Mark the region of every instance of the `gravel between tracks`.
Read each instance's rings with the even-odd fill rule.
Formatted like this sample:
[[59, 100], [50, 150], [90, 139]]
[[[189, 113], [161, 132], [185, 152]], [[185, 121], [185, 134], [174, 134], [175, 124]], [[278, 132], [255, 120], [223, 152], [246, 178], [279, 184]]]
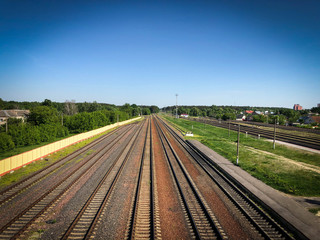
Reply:
[[173, 180], [171, 175], [169, 171], [169, 167], [167, 163], [162, 149], [160, 140], [155, 128], [154, 122], [152, 122], [153, 148], [154, 146], [154, 161], [156, 170], [157, 186], [158, 191], [159, 207], [161, 230], [161, 234], [163, 239], [186, 239], [190, 238], [189, 230], [187, 225], [185, 223], [185, 216], [177, 194], [177, 190], [174, 186]]
[[[122, 148], [126, 146], [128, 138], [124, 138], [116, 145], [119, 146], [115, 150], [111, 152], [96, 164], [94, 165], [92, 169], [88, 172], [70, 189], [61, 197], [57, 204], [53, 206], [40, 218], [36, 222], [30, 229], [31, 233], [40, 230], [38, 229], [43, 229], [44, 231], [41, 238], [44, 239], [59, 239], [66, 230], [91, 193], [103, 176], [104, 174], [111, 165], [116, 157], [120, 152]], [[55, 222], [51, 225], [50, 222]], [[47, 220], [50, 223], [46, 223]]]
[[246, 220], [239, 212], [225, 195], [216, 185], [210, 178], [191, 157], [190, 155], [176, 143], [171, 136], [168, 136], [171, 144], [186, 168], [189, 173], [192, 177], [198, 188], [205, 198], [210, 207], [213, 211], [225, 232], [228, 234], [229, 239], [258, 239], [257, 233], [251, 230], [251, 226]]
[[127, 227], [128, 220], [133, 196], [134, 196], [134, 188], [139, 168], [139, 163], [142, 152], [143, 142], [144, 138], [143, 135], [145, 134], [140, 134], [138, 138], [137, 144], [130, 156], [116, 184], [113, 192], [103, 212], [103, 216], [101, 216], [99, 223], [95, 231], [96, 233], [94, 237], [96, 239], [124, 239]]

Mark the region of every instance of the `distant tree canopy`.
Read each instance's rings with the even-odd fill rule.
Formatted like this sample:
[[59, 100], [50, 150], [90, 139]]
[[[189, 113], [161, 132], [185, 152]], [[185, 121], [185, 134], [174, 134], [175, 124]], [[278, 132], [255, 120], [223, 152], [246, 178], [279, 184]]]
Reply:
[[101, 127], [114, 123], [118, 121], [123, 121], [143, 114], [148, 115], [159, 112], [158, 106], [138, 106], [134, 104], [131, 105], [127, 103], [122, 106], [118, 106], [94, 102], [90, 103], [86, 102], [82, 103], [77, 103], [73, 100], [62, 103], [54, 102], [46, 98], [43, 102], [27, 102], [3, 101], [0, 97], [0, 109], [26, 109], [31, 110], [26, 122], [22, 122], [22, 120], [13, 118], [8, 120], [8, 133], [5, 126], [0, 126], [0, 151], [8, 151], [17, 147], [39, 144], [40, 143], [53, 141], [58, 138], [65, 137], [72, 133], [79, 133], [92, 130]]
[[[234, 120], [237, 114], [243, 113], [244, 114], [246, 110], [259, 111], [263, 112], [268, 111], [269, 118], [265, 115], [249, 115], [253, 117], [253, 121], [274, 123], [274, 119], [273, 116], [276, 115], [279, 120], [280, 124], [284, 124], [297, 122], [300, 117], [309, 113], [309, 110], [296, 111], [292, 109], [284, 108], [255, 107], [245, 106], [219, 106], [214, 105], [210, 106], [178, 106], [178, 115], [185, 113], [195, 117], [213, 117], [219, 119], [227, 120], [229, 119]], [[170, 106], [162, 109], [162, 111], [168, 112], [174, 115], [176, 114], [176, 106]], [[311, 111], [317, 113], [320, 108], [312, 108]], [[274, 114], [269, 114], [272, 112]]]
[[320, 107], [313, 107], [312, 109], [311, 107], [311, 112], [320, 114]]
[[38, 106], [31, 109], [27, 121], [32, 124], [34, 125], [49, 124], [56, 123], [59, 121], [58, 112], [55, 108], [47, 106]]

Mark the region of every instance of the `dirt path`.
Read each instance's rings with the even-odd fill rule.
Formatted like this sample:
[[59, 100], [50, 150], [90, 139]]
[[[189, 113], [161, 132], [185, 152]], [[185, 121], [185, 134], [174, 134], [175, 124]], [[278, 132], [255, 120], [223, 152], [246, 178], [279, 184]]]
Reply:
[[320, 174], [320, 167], [305, 163], [301, 162], [298, 162], [288, 158], [271, 153], [266, 151], [260, 150], [250, 147], [246, 146], [247, 149], [251, 151], [256, 153], [263, 154], [271, 156], [275, 159], [282, 161], [284, 161], [287, 163], [295, 165], [301, 168], [316, 172], [316, 173]]
[[[320, 150], [310, 148], [297, 145], [285, 142], [279, 141], [277, 139], [276, 143], [278, 144], [285, 145], [290, 148], [300, 149], [303, 150], [315, 153], [320, 154]], [[264, 140], [266, 141], [273, 142], [273, 140], [269, 139]]]

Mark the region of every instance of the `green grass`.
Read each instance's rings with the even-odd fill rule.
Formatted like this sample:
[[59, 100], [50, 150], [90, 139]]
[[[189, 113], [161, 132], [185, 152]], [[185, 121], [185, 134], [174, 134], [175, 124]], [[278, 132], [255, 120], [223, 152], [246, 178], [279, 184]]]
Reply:
[[309, 209], [309, 213], [310, 212], [314, 214], [317, 214], [320, 210], [320, 208], [313, 208]]
[[[273, 143], [265, 141], [261, 139], [259, 140], [250, 136], [246, 137], [245, 134], [240, 134], [240, 143], [239, 166], [243, 169], [272, 187], [288, 194], [299, 196], [320, 196], [320, 174], [297, 166], [287, 161], [280, 160], [281, 156], [299, 163], [306, 163], [315, 166], [320, 166], [320, 154], [316, 154], [301, 150], [297, 150], [276, 144], [276, 149], [273, 149]], [[185, 139], [194, 139], [198, 140], [235, 164], [236, 164], [236, 154], [237, 132], [230, 131], [230, 138], [228, 133], [228, 129], [219, 128], [201, 123], [182, 119], [177, 119], [166, 116], [164, 118], [179, 128], [182, 132], [192, 131], [195, 137], [188, 137]], [[260, 150], [265, 152], [258, 152], [255, 150]], [[266, 153], [274, 154], [271, 155]]]
[[[64, 157], [81, 148], [102, 136], [115, 129], [112, 129], [91, 138], [65, 148], [50, 155], [41, 160], [39, 160], [35, 161], [16, 170], [12, 173], [9, 173], [5, 175], [0, 178], [0, 190], [12, 184], [21, 180], [27, 176], [47, 166]], [[77, 160], [77, 161], [81, 161], [86, 156], [91, 154], [95, 151], [93, 150], [89, 150], [83, 155], [86, 155]]]

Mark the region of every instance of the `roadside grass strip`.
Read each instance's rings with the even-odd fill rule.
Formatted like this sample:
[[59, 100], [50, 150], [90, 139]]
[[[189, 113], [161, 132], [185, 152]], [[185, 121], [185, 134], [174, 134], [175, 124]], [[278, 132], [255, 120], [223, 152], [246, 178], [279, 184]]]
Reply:
[[[289, 148], [282, 145], [276, 145], [276, 149], [273, 149], [273, 143], [269, 142], [264, 139], [258, 139], [248, 135], [240, 134], [239, 167], [270, 186], [285, 193], [295, 196], [303, 196], [307, 197], [314, 196], [320, 196], [320, 154], [313, 153], [298, 149]], [[220, 128], [201, 123], [183, 119], [177, 119], [166, 116], [163, 117], [183, 132], [193, 131], [195, 137], [185, 137], [185, 139], [194, 139], [199, 141], [229, 160], [236, 165], [236, 158], [237, 132], [230, 130], [230, 137], [227, 129]]]

